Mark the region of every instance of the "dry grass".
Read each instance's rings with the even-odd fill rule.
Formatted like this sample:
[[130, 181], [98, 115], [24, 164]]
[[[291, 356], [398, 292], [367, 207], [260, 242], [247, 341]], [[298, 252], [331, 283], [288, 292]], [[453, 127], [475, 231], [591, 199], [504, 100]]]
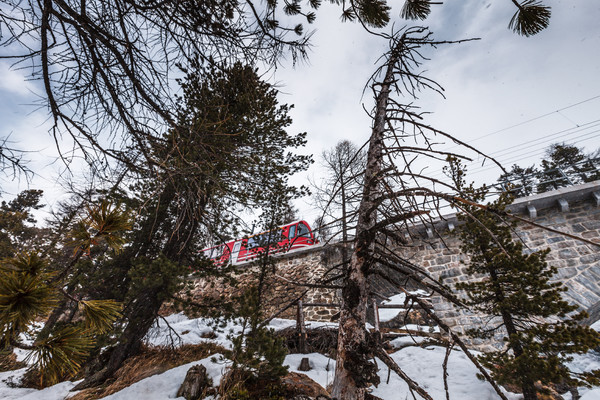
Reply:
[[168, 370], [193, 361], [208, 357], [213, 354], [222, 352], [226, 349], [212, 343], [203, 343], [196, 345], [184, 345], [175, 349], [162, 347], [146, 348], [139, 355], [127, 360], [123, 366], [115, 374], [116, 378], [108, 382], [102, 387], [86, 389], [69, 398], [71, 400], [91, 400], [101, 398], [117, 392], [145, 378], [162, 373]]
[[0, 372], [2, 372], [19, 369], [25, 367], [26, 365], [25, 363], [17, 361], [16, 356], [14, 353], [7, 351], [2, 351], [0, 354]]
[[[306, 348], [307, 352], [317, 352], [329, 356], [335, 357], [337, 345], [337, 339], [338, 333], [337, 328], [323, 327], [311, 329], [306, 329]], [[276, 332], [276, 336], [284, 338], [284, 343], [289, 353], [301, 353], [300, 344], [300, 337], [298, 332], [295, 327], [289, 327]]]

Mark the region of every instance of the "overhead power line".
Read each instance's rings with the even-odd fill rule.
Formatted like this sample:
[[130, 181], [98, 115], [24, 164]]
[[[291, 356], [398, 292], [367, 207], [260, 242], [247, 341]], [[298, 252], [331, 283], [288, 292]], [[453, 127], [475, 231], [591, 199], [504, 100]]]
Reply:
[[549, 116], [553, 115], [557, 113], [560, 114], [560, 112], [580, 105], [597, 99], [600, 99], [600, 95], [597, 95], [590, 98], [569, 105], [553, 111], [547, 113], [518, 123], [498, 130], [478, 137], [471, 140], [468, 142], [472, 143], [480, 140], [506, 131], [529, 123]]
[[[555, 132], [527, 141], [523, 142], [492, 152], [486, 154], [505, 166], [537, 156], [543, 155], [548, 146], [557, 142], [564, 142], [570, 144], [576, 144], [575, 140], [584, 141], [596, 138], [595, 131], [576, 136], [577, 134], [589, 129], [595, 128], [600, 125], [600, 119], [593, 120], [580, 125], [569, 119], [575, 126]], [[600, 99], [600, 94], [575, 103], [573, 103], [558, 109], [483, 135], [469, 140], [469, 144], [507, 131], [514, 128], [557, 114], [565, 117], [561, 112], [595, 100]], [[466, 162], [466, 164], [471, 174], [490, 170], [496, 168], [495, 166], [483, 165], [480, 161]], [[442, 169], [438, 169], [432, 173], [435, 178], [443, 175]], [[453, 145], [447, 148], [448, 152], [461, 146], [460, 145]], [[511, 157], [506, 157], [508, 152]]]

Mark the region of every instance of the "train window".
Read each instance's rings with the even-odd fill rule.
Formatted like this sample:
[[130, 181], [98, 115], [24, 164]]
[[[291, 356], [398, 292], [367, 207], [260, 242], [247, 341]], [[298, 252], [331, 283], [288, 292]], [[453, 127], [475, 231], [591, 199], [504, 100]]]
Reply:
[[279, 227], [278, 229], [271, 231], [264, 235], [268, 236], [268, 243], [271, 244], [277, 244], [282, 239], [283, 235], [283, 230]]
[[303, 237], [310, 238], [310, 232], [308, 228], [305, 224], [301, 223], [299, 223], [298, 226], [298, 236]]
[[258, 236], [254, 236], [250, 238], [249, 237], [247, 247], [251, 249], [259, 246], [260, 239]]
[[295, 237], [296, 229], [296, 225], [292, 225], [291, 227], [290, 225], [288, 237], [289, 239], [293, 239]]
[[259, 247], [265, 247], [272, 244], [275, 244], [282, 240], [283, 236], [283, 231], [280, 227], [279, 229], [267, 232], [253, 236], [248, 239], [248, 244], [247, 246], [249, 249]]
[[216, 259], [221, 257], [225, 246], [223, 245], [204, 250], [204, 254], [207, 258], [212, 259]]

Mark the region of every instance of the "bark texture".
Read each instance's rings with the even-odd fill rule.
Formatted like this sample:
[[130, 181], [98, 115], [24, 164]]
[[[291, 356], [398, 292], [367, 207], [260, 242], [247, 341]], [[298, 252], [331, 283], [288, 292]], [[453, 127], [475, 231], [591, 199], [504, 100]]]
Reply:
[[364, 400], [367, 387], [379, 383], [376, 365], [370, 360], [375, 350], [367, 342], [365, 328], [369, 289], [368, 282], [368, 272], [372, 262], [370, 256], [374, 245], [375, 233], [373, 229], [377, 221], [376, 207], [379, 193], [379, 182], [382, 166], [384, 133], [386, 129], [386, 113], [393, 76], [394, 67], [398, 60], [398, 51], [391, 51], [384, 78], [376, 98], [376, 106], [371, 138], [370, 138], [365, 175], [365, 183], [358, 213], [355, 245], [342, 294], [336, 363], [336, 371], [332, 391], [333, 398], [348, 400]]

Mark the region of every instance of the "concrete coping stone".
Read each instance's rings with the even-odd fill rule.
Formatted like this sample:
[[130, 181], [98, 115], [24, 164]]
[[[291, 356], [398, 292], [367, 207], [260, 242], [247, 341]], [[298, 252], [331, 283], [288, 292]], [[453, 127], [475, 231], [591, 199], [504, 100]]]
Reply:
[[[528, 215], [530, 219], [535, 219], [541, 210], [552, 208], [556, 208], [562, 212], [568, 212], [571, 204], [592, 200], [595, 202], [596, 206], [600, 206], [600, 179], [592, 182], [571, 186], [547, 192], [525, 197], [515, 199], [515, 201], [507, 207], [507, 211], [514, 214], [523, 214]], [[420, 222], [410, 225], [410, 229], [415, 232], [419, 232], [429, 238], [436, 236], [447, 230], [452, 231], [459, 223], [456, 213], [450, 213], [433, 219], [431, 224], [424, 224]], [[431, 235], [435, 232], [436, 235]]]

